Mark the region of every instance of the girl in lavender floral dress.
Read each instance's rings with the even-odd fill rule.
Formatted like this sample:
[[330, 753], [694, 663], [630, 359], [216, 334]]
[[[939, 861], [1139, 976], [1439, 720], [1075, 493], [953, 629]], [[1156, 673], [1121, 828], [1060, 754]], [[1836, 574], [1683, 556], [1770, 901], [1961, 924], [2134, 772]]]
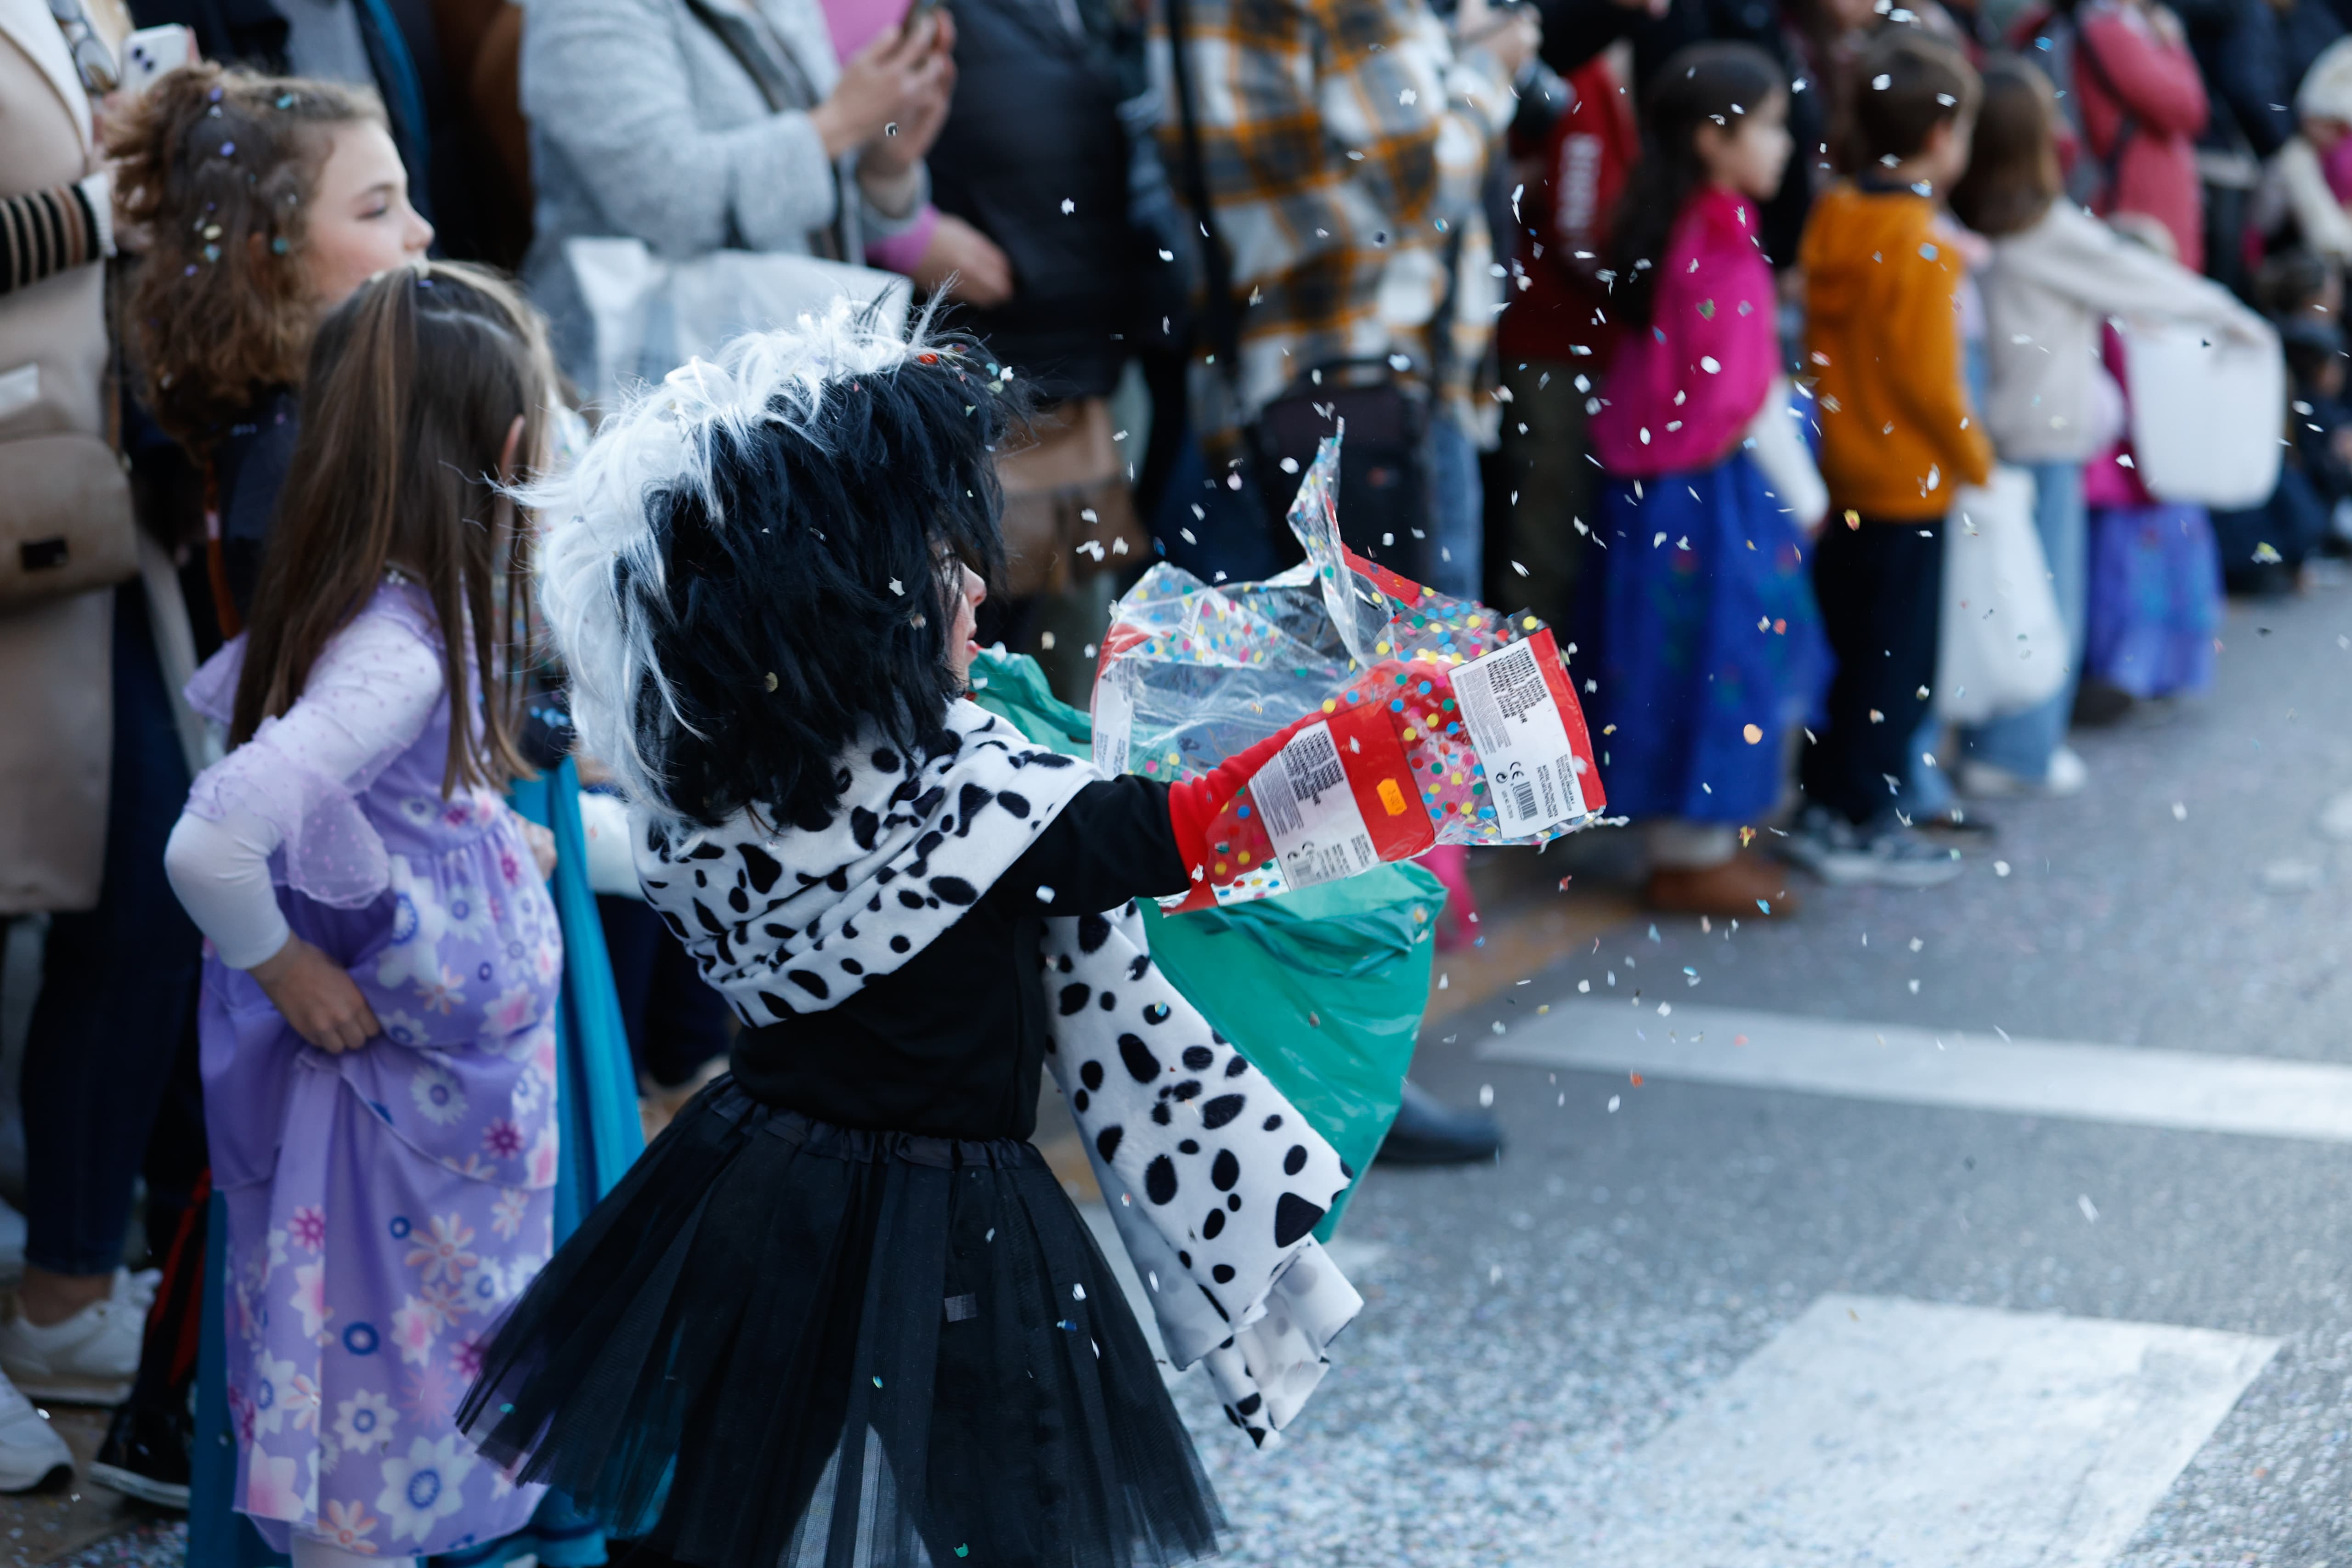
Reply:
[[199, 710], [228, 725], [233, 750], [197, 779], [166, 857], [173, 885], [208, 941], [200, 1037], [214, 1173], [227, 1205], [229, 1397], [238, 1438], [237, 1505], [295, 1564], [401, 1563], [502, 1536], [526, 1524], [540, 1497], [480, 1459], [452, 1423], [489, 1322], [548, 1259], [557, 1154], [553, 1021], [562, 952], [538, 843], [496, 792], [516, 773], [517, 707], [498, 651], [528, 638], [518, 531], [495, 480], [537, 452], [551, 379], [539, 319], [504, 283], [464, 267], [429, 263], [379, 275], [325, 320], [312, 349], [298, 447], [247, 634], [200, 670], [189, 695]]

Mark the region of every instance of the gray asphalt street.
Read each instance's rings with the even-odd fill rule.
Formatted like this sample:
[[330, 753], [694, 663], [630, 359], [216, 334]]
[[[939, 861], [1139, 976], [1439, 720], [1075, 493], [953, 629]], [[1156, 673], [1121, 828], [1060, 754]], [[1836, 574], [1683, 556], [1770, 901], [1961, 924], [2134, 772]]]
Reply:
[[[2326, 586], [2292, 603], [2232, 606], [2212, 694], [2078, 740], [2095, 780], [2078, 799], [1987, 805], [2001, 830], [1953, 886], [1920, 893], [1790, 885], [1809, 900], [1797, 918], [1725, 924], [1640, 917], [1551, 943], [1523, 978], [1427, 1031], [1419, 1076], [1457, 1102], [1490, 1090], [1511, 1146], [1491, 1167], [1370, 1173], [1337, 1251], [1369, 1299], [1320, 1394], [1277, 1452], [1248, 1453], [1192, 1375], [1178, 1390], [1235, 1526], [1239, 1563], [1299, 1564], [2021, 1565], [2352, 1564], [2352, 1113], [2345, 941], [2352, 918], [2352, 825], [2327, 811], [2352, 789], [2352, 590]], [[1550, 852], [1581, 890], [1623, 870], [1622, 848], [1599, 838]], [[2264, 1099], [2265, 1060], [2320, 1065]], [[1809, 1035], [1828, 1019], [1872, 1026]]]

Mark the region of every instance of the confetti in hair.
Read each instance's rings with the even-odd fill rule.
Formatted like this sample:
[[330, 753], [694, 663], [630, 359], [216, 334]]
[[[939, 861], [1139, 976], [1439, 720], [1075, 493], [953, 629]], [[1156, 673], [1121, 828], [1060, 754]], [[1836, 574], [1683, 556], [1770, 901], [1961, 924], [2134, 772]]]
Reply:
[[750, 806], [792, 818], [832, 805], [834, 758], [869, 731], [911, 746], [937, 735], [958, 686], [944, 662], [948, 615], [924, 616], [920, 583], [945, 612], [943, 566], [959, 558], [986, 572], [1001, 559], [991, 442], [1004, 422], [1003, 396], [971, 397], [982, 382], [957, 342], [931, 336], [928, 313], [905, 334], [882, 311], [845, 300], [788, 329], [749, 333], [642, 389], [607, 417], [574, 468], [521, 495], [545, 520], [537, 571], [542, 608], [572, 678], [572, 716], [589, 750], [610, 765], [628, 795], [667, 816], [715, 824]]

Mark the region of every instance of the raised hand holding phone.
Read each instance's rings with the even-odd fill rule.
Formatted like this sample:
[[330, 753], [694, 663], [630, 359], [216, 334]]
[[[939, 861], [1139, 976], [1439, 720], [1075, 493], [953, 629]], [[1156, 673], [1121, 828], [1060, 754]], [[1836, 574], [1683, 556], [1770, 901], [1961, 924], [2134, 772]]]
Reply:
[[885, 33], [846, 60], [833, 93], [810, 114], [829, 155], [837, 157], [854, 149], [863, 149], [866, 166], [884, 174], [903, 172], [924, 155], [943, 122], [955, 78], [952, 21], [945, 11], [934, 8], [894, 31]]

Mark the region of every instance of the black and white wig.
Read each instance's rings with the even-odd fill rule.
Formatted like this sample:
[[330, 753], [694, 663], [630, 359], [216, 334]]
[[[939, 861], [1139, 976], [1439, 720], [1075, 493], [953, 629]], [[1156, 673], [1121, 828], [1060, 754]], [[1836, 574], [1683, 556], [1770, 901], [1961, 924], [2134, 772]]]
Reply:
[[839, 798], [838, 758], [877, 733], [910, 751], [929, 752], [961, 689], [946, 660], [959, 561], [993, 580], [1001, 570], [1000, 499], [991, 450], [1006, 422], [1005, 395], [970, 341], [930, 334], [928, 316], [905, 336], [892, 321], [845, 301], [790, 329], [750, 333], [646, 388], [604, 422], [573, 468], [523, 496], [546, 521], [537, 567], [542, 607], [571, 678], [573, 716], [588, 750], [611, 766], [630, 795], [654, 812], [714, 827], [751, 807], [775, 824], [820, 824]]

